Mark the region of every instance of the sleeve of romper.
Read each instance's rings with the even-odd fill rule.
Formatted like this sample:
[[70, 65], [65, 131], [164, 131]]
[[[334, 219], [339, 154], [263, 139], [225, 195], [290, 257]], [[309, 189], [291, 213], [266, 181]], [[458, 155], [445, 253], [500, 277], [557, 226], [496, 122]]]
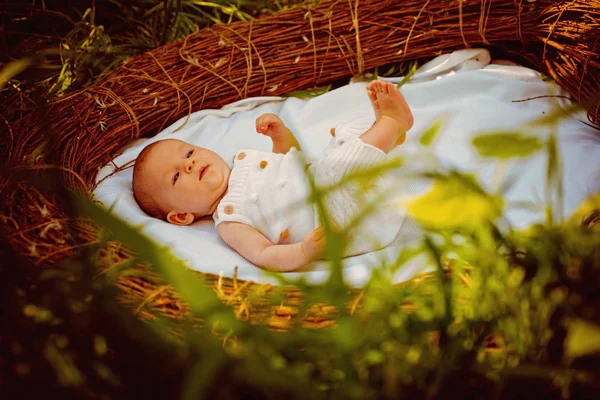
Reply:
[[383, 162], [386, 158], [386, 154], [380, 149], [374, 146], [365, 143], [358, 137], [353, 137], [348, 140], [342, 145], [332, 150], [327, 156], [327, 169], [337, 176], [341, 174], [345, 175], [371, 167]]
[[330, 152], [342, 145], [351, 138], [358, 137], [370, 128], [371, 128], [375, 121], [373, 117], [364, 117], [337, 124], [330, 130], [331, 138], [329, 143], [324, 152], [325, 156], [328, 156]]

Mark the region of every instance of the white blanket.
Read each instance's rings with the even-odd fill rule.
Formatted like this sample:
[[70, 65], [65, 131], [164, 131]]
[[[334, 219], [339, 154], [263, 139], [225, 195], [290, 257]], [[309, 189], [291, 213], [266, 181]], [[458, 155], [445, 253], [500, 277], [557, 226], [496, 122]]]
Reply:
[[[489, 52], [481, 49], [471, 49], [440, 56], [420, 68], [412, 81], [401, 88], [412, 110], [415, 121], [404, 145], [394, 150], [414, 161], [477, 174], [484, 186], [490, 186], [495, 165], [494, 161], [481, 159], [472, 148], [471, 139], [482, 132], [516, 130], [528, 122], [551, 112], [562, 102], [549, 96], [518, 103], [514, 101], [549, 95], [566, 95], [558, 86], [544, 82], [538, 72], [508, 63], [490, 63]], [[219, 110], [202, 110], [178, 121], [151, 139], [138, 141], [127, 148], [113, 162], [122, 165], [134, 159], [146, 144], [169, 137], [178, 138], [217, 152], [228, 162], [240, 148], [272, 149], [270, 139], [255, 132], [254, 121], [261, 113], [275, 112], [295, 134], [308, 157], [319, 158], [330, 139], [329, 128], [354, 118], [373, 116], [373, 112], [365, 90], [366, 82], [356, 82], [308, 100], [293, 98], [265, 97], [246, 99], [226, 106]], [[235, 267], [239, 267], [238, 278], [257, 282], [276, 283], [272, 275], [252, 265], [227, 246], [218, 236], [212, 219], [201, 220], [188, 227], [179, 227], [149, 217], [142, 212], [133, 198], [131, 187], [132, 168], [104, 179], [94, 193], [96, 199], [132, 225], [143, 226], [143, 232], [159, 242], [166, 244], [194, 270], [232, 277]], [[564, 170], [565, 199], [563, 213], [569, 216], [584, 199], [600, 191], [600, 134], [584, 123], [586, 117], [580, 114], [561, 121], [558, 128], [560, 149]], [[525, 160], [511, 163], [505, 175], [512, 185], [504, 197], [508, 204], [506, 217], [513, 226], [519, 228], [544, 220], [544, 198], [546, 154], [540, 153]], [[345, 259], [344, 276], [350, 285], [361, 286], [370, 276], [371, 270], [385, 260], [393, 260], [402, 248], [421, 238], [420, 228], [407, 216], [395, 241], [382, 250]], [[310, 266], [307, 272], [288, 273], [287, 278], [303, 277], [313, 282], [322, 281], [328, 277], [327, 263], [317, 262]], [[433, 122], [442, 119], [443, 128], [433, 146], [424, 153], [418, 138]], [[392, 277], [395, 282], [406, 280], [426, 266], [423, 260], [414, 260]], [[427, 188], [427, 182], [412, 181], [406, 188], [408, 194], [418, 193]], [[101, 180], [114, 171], [112, 163], [100, 169], [97, 179]], [[528, 128], [527, 131], [547, 135], [548, 128]]]

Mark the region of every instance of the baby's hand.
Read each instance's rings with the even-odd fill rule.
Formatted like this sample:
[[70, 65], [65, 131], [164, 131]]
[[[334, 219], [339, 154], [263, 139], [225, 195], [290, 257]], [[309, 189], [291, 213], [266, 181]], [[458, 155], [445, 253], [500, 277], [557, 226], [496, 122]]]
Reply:
[[273, 139], [275, 139], [283, 136], [285, 132], [285, 126], [283, 122], [277, 115], [270, 113], [266, 113], [259, 116], [256, 120], [256, 131], [261, 134], [271, 137]]
[[327, 245], [327, 242], [324, 228], [321, 226], [306, 234], [302, 243], [302, 250], [307, 257], [310, 261], [314, 261], [322, 258], [325, 253]]

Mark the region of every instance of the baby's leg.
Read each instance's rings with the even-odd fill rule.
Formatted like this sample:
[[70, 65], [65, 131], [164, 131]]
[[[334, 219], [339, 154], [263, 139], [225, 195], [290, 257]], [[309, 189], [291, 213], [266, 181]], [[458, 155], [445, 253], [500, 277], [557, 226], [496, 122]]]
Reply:
[[406, 131], [412, 127], [413, 123], [413, 117], [409, 107], [400, 91], [391, 83], [377, 80], [371, 82], [367, 87], [368, 94], [373, 106], [376, 118], [375, 124], [360, 137], [363, 142], [379, 148], [387, 154], [396, 144], [400, 144], [404, 142]]

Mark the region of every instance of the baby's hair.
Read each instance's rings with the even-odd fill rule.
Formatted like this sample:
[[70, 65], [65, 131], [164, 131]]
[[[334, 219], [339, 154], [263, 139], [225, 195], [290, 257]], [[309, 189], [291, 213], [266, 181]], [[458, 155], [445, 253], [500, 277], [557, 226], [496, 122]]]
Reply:
[[132, 184], [134, 198], [142, 210], [150, 216], [162, 219], [166, 219], [166, 214], [161, 208], [155, 200], [153, 195], [148, 189], [148, 185], [143, 182], [145, 177], [143, 176], [148, 159], [149, 156], [152, 149], [158, 142], [158, 141], [148, 145], [141, 151], [134, 164]]

